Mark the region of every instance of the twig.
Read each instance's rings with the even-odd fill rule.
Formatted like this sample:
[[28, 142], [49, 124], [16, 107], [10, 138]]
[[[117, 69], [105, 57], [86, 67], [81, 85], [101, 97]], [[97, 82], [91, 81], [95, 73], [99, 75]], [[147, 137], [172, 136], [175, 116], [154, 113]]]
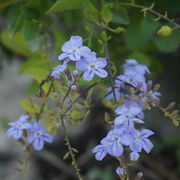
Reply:
[[119, 4], [121, 4], [121, 5], [134, 7], [142, 10], [148, 11], [155, 15], [159, 17], [159, 20], [161, 18], [174, 25], [176, 27], [173, 29], [177, 29], [180, 28], [180, 25], [167, 17], [167, 14], [164, 15], [157, 12], [150, 7], [150, 8], [137, 4], [133, 3], [125, 3], [123, 2]]
[[69, 152], [72, 160], [72, 164], [75, 169], [76, 173], [76, 175], [77, 175], [79, 180], [83, 180], [80, 174], [80, 170], [77, 165], [75, 158], [75, 156], [72, 149], [74, 149], [72, 147], [69, 139], [67, 130], [65, 124], [64, 120], [62, 115], [61, 114], [60, 118], [63, 129], [65, 136], [66, 146], [67, 144], [68, 150]]
[[[44, 110], [44, 108], [46, 104], [44, 101], [41, 105], [40, 111], [39, 114], [38, 114], [36, 119], [38, 120], [36, 121], [39, 121], [42, 114]], [[51, 80], [51, 83], [48, 90], [47, 94], [45, 95], [46, 97], [46, 99], [49, 95], [53, 86], [53, 80]], [[48, 82], [46, 81], [45, 81], [43, 82]], [[42, 89], [42, 86], [41, 87]]]

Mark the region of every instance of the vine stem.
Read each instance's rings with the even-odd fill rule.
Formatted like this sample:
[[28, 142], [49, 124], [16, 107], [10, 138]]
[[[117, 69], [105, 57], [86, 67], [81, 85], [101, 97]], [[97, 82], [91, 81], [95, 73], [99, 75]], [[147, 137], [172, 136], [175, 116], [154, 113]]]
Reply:
[[112, 72], [111, 67], [111, 63], [109, 59], [109, 57], [108, 44], [106, 40], [105, 43], [105, 53], [108, 64], [107, 69], [108, 67], [108, 71], [110, 78], [111, 86], [113, 94], [114, 100], [116, 101], [117, 100], [114, 88], [114, 81]]
[[70, 142], [68, 135], [68, 134], [65, 123], [63, 117], [63, 115], [60, 116], [61, 122], [65, 136], [66, 145], [70, 154], [72, 160], [72, 164], [76, 172], [76, 174], [79, 180], [83, 180], [83, 179], [80, 174], [80, 170], [77, 165], [75, 158], [75, 156], [72, 149], [73, 149]]
[[[44, 101], [41, 105], [39, 114], [37, 116], [37, 121], [39, 121], [42, 114], [44, 110], [44, 108], [46, 104]], [[46, 99], [49, 95], [52, 89], [53, 85], [53, 80], [51, 80], [51, 83], [48, 90], [46, 96], [45, 94]], [[40, 87], [41, 89], [42, 91], [42, 86]], [[49, 81], [44, 81], [47, 82]], [[42, 80], [42, 82], [43, 82], [43, 81]]]
[[[73, 149], [68, 136], [68, 132], [64, 121], [64, 117], [69, 111], [73, 106], [73, 104], [79, 100], [81, 96], [79, 95], [69, 106], [60, 117], [61, 122], [65, 136], [65, 138], [66, 144], [72, 160], [72, 164], [76, 172], [76, 176], [77, 175], [79, 180], [83, 180], [82, 176], [81, 178], [80, 169], [78, 167], [77, 163], [75, 159], [75, 156], [72, 149]], [[97, 82], [93, 84], [86, 88], [85, 91], [86, 92], [99, 83], [100, 82]], [[71, 85], [68, 89], [66, 94], [64, 98], [63, 99], [63, 103], [65, 100], [68, 96], [70, 92], [71, 87]]]
[[159, 19], [161, 19], [161, 18], [174, 25], [176, 27], [173, 29], [177, 29], [180, 28], [180, 25], [172, 20], [168, 18], [166, 14], [164, 15], [159, 13], [152, 9], [153, 5], [153, 3], [149, 8], [138, 4], [132, 3], [127, 3], [121, 2], [123, 3], [119, 3], [124, 6], [129, 6], [133, 7], [146, 11], [148, 11], [157, 16], [158, 16]]

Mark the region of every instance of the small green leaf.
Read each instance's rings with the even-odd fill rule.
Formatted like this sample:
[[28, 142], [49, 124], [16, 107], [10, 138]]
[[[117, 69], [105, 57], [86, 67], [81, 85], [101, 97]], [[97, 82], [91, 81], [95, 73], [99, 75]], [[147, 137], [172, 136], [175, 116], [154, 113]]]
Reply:
[[99, 15], [98, 11], [91, 2], [92, 1], [86, 0], [84, 0], [83, 5], [82, 9], [83, 7], [83, 12], [86, 18], [93, 22], [97, 22], [99, 17]]
[[70, 153], [68, 152], [63, 156], [63, 160], [66, 160], [70, 155]]
[[157, 21], [153, 21], [151, 16], [147, 16], [144, 18], [139, 22], [137, 22], [133, 25], [132, 25], [126, 29], [126, 33], [124, 34], [125, 42], [128, 48], [132, 50], [138, 50], [145, 47], [152, 39], [154, 34], [156, 31], [158, 26], [158, 22]]
[[24, 39], [27, 43], [32, 52], [36, 51], [41, 48], [42, 48], [43, 44], [45, 44], [45, 43], [42, 36], [40, 28], [38, 23], [29, 19], [30, 20], [26, 20], [23, 26], [22, 31], [22, 32]]
[[16, 53], [29, 57], [42, 57], [42, 56], [44, 53], [44, 51], [40, 50], [35, 52], [31, 52], [28, 46], [24, 40], [24, 38], [23, 38], [21, 33], [18, 32], [12, 37], [10, 33], [6, 31], [5, 31], [0, 34], [0, 40], [2, 44], [8, 48]]
[[112, 10], [112, 16], [113, 14], [112, 21], [114, 23], [123, 24], [128, 25], [129, 23], [129, 19], [128, 14], [126, 9], [118, 4], [115, 4], [113, 9]]
[[25, 18], [25, 15], [23, 11], [21, 6], [19, 5], [15, 5], [11, 7], [10, 7], [7, 12], [6, 16], [6, 20], [7, 28], [11, 34], [12, 37], [16, 31], [17, 32], [19, 30], [23, 23]]
[[113, 7], [113, 3], [106, 3], [105, 5], [104, 3], [103, 9], [102, 7], [101, 13], [103, 20], [107, 23], [109, 23], [112, 19], [113, 16], [112, 15], [111, 8]]
[[22, 65], [19, 72], [22, 74], [27, 74], [29, 75], [39, 82], [41, 82], [49, 73], [48, 59], [41, 59], [33, 58], [28, 60], [24, 63]]
[[3, 10], [8, 7], [12, 5], [13, 4], [15, 4], [19, 1], [17, 0], [1, 0], [0, 3], [0, 10]]
[[80, 121], [83, 117], [83, 115], [81, 111], [77, 110], [72, 110], [70, 114], [70, 118], [74, 121]]
[[80, 9], [82, 6], [82, 2], [83, 4], [84, 0], [57, 0], [47, 12], [47, 14], [51, 13], [65, 11], [65, 10]]
[[40, 112], [40, 109], [38, 105], [34, 103], [31, 99], [22, 99], [24, 100], [20, 100], [19, 103], [23, 108], [24, 110], [30, 113], [35, 114]]
[[126, 31], [124, 27], [118, 27], [115, 29], [111, 29], [112, 32], [117, 33], [125, 32]]

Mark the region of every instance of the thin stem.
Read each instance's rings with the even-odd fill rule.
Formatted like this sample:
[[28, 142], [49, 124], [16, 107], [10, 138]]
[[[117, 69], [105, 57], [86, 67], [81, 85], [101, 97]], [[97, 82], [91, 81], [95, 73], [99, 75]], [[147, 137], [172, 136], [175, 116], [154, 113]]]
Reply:
[[167, 17], [167, 15], [164, 15], [159, 13], [152, 9], [153, 6], [149, 8], [138, 4], [132, 3], [120, 3], [121, 5], [134, 7], [145, 11], [148, 11], [157, 16], [158, 16], [159, 20], [161, 18], [167, 21], [175, 26], [174, 30], [175, 29], [176, 29], [180, 28], [180, 25]]
[[[46, 104], [44, 101], [41, 105], [39, 114], [38, 114], [36, 119], [38, 120], [36, 121], [39, 121], [42, 114], [44, 110], [44, 108]], [[45, 95], [46, 99], [49, 95], [52, 89], [53, 85], [53, 80], [51, 80], [51, 83], [48, 90], [47, 94]], [[46, 82], [47, 82], [47, 81], [46, 80]], [[42, 88], [42, 87], [41, 86], [41, 88]]]
[[[69, 106], [65, 111], [63, 114], [63, 116], [65, 116], [69, 110], [73, 107], [74, 103], [75, 103], [81, 98], [80, 94]], [[84, 90], [84, 92], [86, 92], [90, 90], [90, 89], [98, 84], [99, 84], [100, 81], [99, 81], [97, 82], [96, 82], [91, 85]]]
[[72, 160], [72, 164], [75, 169], [76, 173], [76, 175], [77, 175], [79, 180], [83, 180], [83, 179], [80, 174], [80, 170], [77, 165], [75, 158], [75, 156], [72, 149], [74, 149], [72, 147], [69, 139], [67, 130], [65, 124], [63, 117], [63, 115], [60, 116], [61, 122], [65, 136], [65, 138], [66, 144]]
[[114, 88], [114, 83], [113, 76], [111, 68], [111, 64], [109, 59], [108, 44], [106, 40], [105, 45], [105, 53], [108, 64], [107, 69], [108, 67], [108, 71], [110, 78], [111, 86], [113, 94], [114, 100], [116, 101], [117, 100]]
[[[81, 96], [78, 96], [65, 111], [60, 117], [61, 122], [65, 136], [66, 146], [67, 144], [68, 150], [69, 151], [72, 161], [73, 167], [74, 167], [79, 180], [83, 180], [83, 179], [80, 174], [80, 171], [78, 167], [76, 162], [74, 153], [73, 153], [71, 144], [69, 139], [68, 134], [64, 120], [64, 117], [67, 113], [72, 108], [73, 104], [79, 100]], [[85, 89], [85, 92], [92, 88], [93, 87], [99, 83], [97, 82], [96, 82]], [[65, 100], [68, 96], [70, 92], [71, 86], [68, 89], [68, 90], [64, 98], [63, 99], [63, 103]]]

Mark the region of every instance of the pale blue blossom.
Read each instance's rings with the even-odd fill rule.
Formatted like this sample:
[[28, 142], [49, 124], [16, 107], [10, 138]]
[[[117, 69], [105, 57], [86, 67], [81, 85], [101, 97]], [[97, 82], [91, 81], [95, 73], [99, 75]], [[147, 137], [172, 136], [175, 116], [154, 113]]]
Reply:
[[154, 134], [151, 130], [146, 129], [140, 130], [142, 131], [136, 130], [134, 128], [133, 137], [134, 135], [134, 140], [133, 140], [131, 145], [130, 146], [131, 150], [134, 152], [141, 152], [143, 148], [148, 154], [150, 152], [153, 147], [153, 145], [149, 139], [147, 138], [150, 136]]
[[90, 49], [88, 47], [84, 46], [83, 45], [83, 41], [82, 37], [78, 36], [71, 36], [70, 40], [64, 43], [61, 49], [63, 53], [58, 56], [58, 60], [63, 60], [68, 59], [72, 61], [79, 61], [84, 55], [85, 54], [90, 52]]
[[87, 54], [84, 58], [76, 63], [76, 67], [77, 69], [82, 71], [84, 72], [83, 75], [84, 80], [88, 81], [92, 80], [95, 75], [100, 76], [98, 77], [104, 78], [108, 76], [108, 73], [103, 69], [107, 64], [107, 60], [104, 58], [97, 58], [95, 53], [94, 52], [90, 52], [92, 53]]
[[27, 141], [28, 143], [33, 144], [33, 148], [38, 151], [42, 150], [44, 146], [44, 144], [45, 142], [52, 143], [53, 139], [53, 136], [48, 133], [46, 129], [41, 126], [38, 122], [34, 121], [30, 124], [32, 124], [32, 127], [28, 130], [28, 134]]
[[117, 175], [122, 176], [125, 174], [125, 170], [123, 168], [119, 167], [116, 169], [116, 171]]
[[11, 136], [16, 139], [20, 139], [23, 135], [24, 130], [26, 130], [30, 128], [31, 128], [31, 124], [28, 122], [27, 121], [29, 117], [28, 115], [21, 115], [19, 119], [17, 120], [19, 121], [11, 122], [8, 123], [10, 127], [6, 133], [9, 138]]

